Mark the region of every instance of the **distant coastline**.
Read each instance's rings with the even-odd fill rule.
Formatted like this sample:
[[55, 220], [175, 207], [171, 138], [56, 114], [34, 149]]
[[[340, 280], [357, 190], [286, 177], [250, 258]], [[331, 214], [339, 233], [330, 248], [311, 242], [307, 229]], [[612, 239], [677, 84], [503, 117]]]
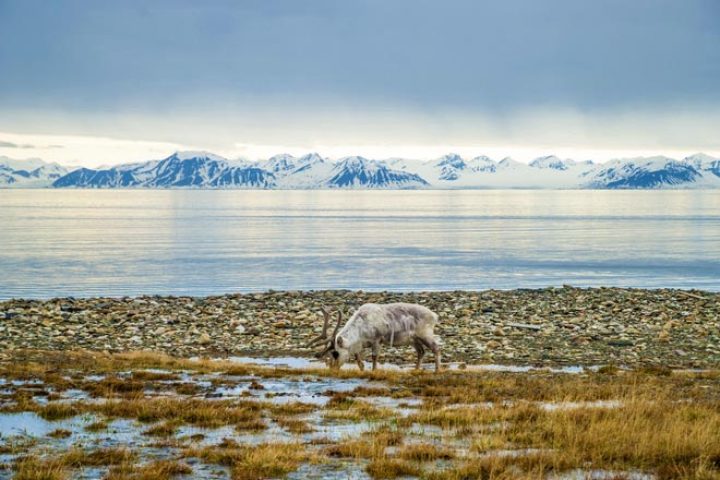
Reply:
[[303, 190], [328, 189], [594, 189], [720, 189], [720, 159], [699, 153], [680, 160], [660, 156], [612, 160], [598, 164], [591, 161], [578, 162], [553, 156], [540, 157], [525, 165], [508, 157], [498, 161], [482, 156], [467, 159], [455, 154], [448, 154], [438, 159], [424, 162], [399, 158], [376, 160], [355, 156], [332, 160], [313, 153], [298, 157], [282, 154], [258, 161], [230, 160], [208, 152], [177, 152], [164, 159], [98, 169], [80, 168], [70, 170], [60, 165], [35, 160], [26, 166], [20, 161], [0, 160], [0, 188], [163, 188]]

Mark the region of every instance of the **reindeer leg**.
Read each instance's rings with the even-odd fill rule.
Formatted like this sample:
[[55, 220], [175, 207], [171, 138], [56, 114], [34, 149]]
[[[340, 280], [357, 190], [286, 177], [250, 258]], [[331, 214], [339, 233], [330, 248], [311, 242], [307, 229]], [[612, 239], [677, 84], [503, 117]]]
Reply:
[[355, 359], [359, 368], [360, 372], [364, 370], [364, 363], [362, 359], [360, 354], [359, 353], [355, 355]]
[[379, 342], [376, 342], [372, 344], [372, 369], [374, 372], [377, 368], [377, 360], [379, 352]]
[[422, 343], [430, 349], [434, 353], [435, 357], [435, 369], [437, 373], [440, 369], [441, 357], [440, 347], [433, 337], [429, 338], [425, 338], [419, 337]]
[[425, 349], [422, 343], [422, 342], [417, 339], [415, 339], [414, 343], [414, 347], [416, 351], [417, 355], [417, 358], [416, 365], [415, 369], [418, 370], [421, 368], [421, 363], [425, 353]]

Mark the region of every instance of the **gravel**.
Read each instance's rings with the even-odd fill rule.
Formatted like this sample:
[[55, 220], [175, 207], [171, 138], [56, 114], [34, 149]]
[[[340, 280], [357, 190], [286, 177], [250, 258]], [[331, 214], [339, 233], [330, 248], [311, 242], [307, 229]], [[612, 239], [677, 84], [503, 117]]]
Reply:
[[[661, 365], [676, 368], [717, 368], [720, 364], [720, 294], [700, 291], [622, 289], [618, 288], [582, 289], [566, 287], [535, 290], [426, 292], [404, 293], [345, 291], [295, 291], [224, 295], [211, 297], [63, 298], [47, 300], [12, 300], [0, 302], [0, 351], [31, 348], [56, 350], [83, 349], [113, 352], [139, 350], [155, 350], [178, 356], [285, 355], [310, 356], [313, 352], [301, 347], [322, 328], [320, 307], [343, 308], [348, 315], [364, 302], [415, 302], [425, 305], [440, 314], [440, 324], [436, 330], [443, 345], [443, 359], [448, 361], [540, 365]], [[412, 347], [383, 349], [383, 361], [411, 361], [414, 355]]]

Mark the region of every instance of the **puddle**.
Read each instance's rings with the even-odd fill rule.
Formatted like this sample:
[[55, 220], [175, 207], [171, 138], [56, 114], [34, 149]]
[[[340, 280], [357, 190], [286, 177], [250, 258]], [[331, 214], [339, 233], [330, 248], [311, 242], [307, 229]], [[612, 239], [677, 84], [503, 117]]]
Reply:
[[389, 408], [395, 411], [400, 416], [407, 416], [416, 412], [417, 408], [421, 406], [423, 402], [421, 399], [413, 398], [401, 398], [401, 399], [383, 396], [369, 396], [371, 397], [360, 396], [355, 398], [380, 408]]
[[329, 421], [323, 420], [323, 412], [315, 412], [305, 417], [316, 431], [302, 436], [305, 441], [315, 440], [325, 438], [335, 442], [350, 438], [356, 438], [363, 433], [372, 430], [376, 424], [372, 422], [349, 422]]
[[[623, 403], [618, 400], [597, 400], [599, 401], [561, 402], [531, 402], [531, 404], [536, 405], [540, 408], [546, 411], [550, 411], [567, 410], [583, 408], [605, 408], [609, 409], [622, 407]], [[442, 407], [443, 410], [472, 409], [490, 409], [498, 407], [511, 407], [516, 403], [511, 401], [504, 401], [502, 402], [489, 402], [467, 403], [460, 403], [447, 405]]]
[[0, 432], [2, 437], [15, 436], [30, 436], [37, 437], [44, 436], [48, 433], [57, 428], [54, 424], [41, 418], [32, 412], [22, 412], [18, 413], [14, 413], [0, 414]]
[[603, 408], [612, 409], [621, 407], [623, 403], [618, 400], [601, 400], [599, 401], [575, 402], [539, 402], [538, 404], [542, 409], [547, 411], [568, 410], [583, 408]]
[[298, 470], [287, 475], [285, 478], [289, 480], [370, 480], [371, 478], [365, 471], [365, 462], [356, 463], [335, 461], [317, 465], [302, 465]]
[[[549, 367], [524, 366], [518, 365], [486, 364], [478, 364], [476, 365], [466, 365], [463, 369], [470, 371], [486, 371], [493, 372], [514, 373], [541, 372], [545, 371], [555, 373], [578, 374], [597, 371], [600, 367], [598, 366], [591, 366], [587, 367], [581, 366]], [[458, 369], [460, 364], [453, 363], [448, 366], [452, 370]]]
[[231, 356], [226, 358], [218, 359], [221, 360], [227, 360], [233, 362], [251, 364], [263, 366], [283, 367], [299, 369], [317, 368], [327, 366], [322, 362], [310, 358], [296, 357], [272, 357], [268, 358], [242, 357]]
[[[278, 404], [299, 402], [317, 406], [316, 411], [292, 416], [306, 423], [313, 430], [305, 433], [292, 433], [275, 422], [267, 411], [262, 414], [267, 428], [260, 431], [239, 431], [232, 425], [215, 428], [203, 428], [183, 425], [169, 438], [159, 438], [143, 435], [143, 431], [160, 424], [143, 424], [131, 419], [109, 420], [107, 430], [90, 432], [85, 427], [103, 418], [91, 414], [55, 421], [47, 421], [32, 412], [0, 413], [0, 443], [29, 440], [29, 452], [55, 454], [76, 445], [89, 449], [128, 446], [137, 452], [142, 462], [177, 457], [186, 445], [213, 446], [228, 438], [246, 446], [266, 443], [303, 443], [308, 449], [320, 452], [326, 447], [317, 440], [336, 442], [358, 438], [382, 424], [394, 424], [392, 419], [375, 422], [327, 419], [323, 408], [331, 398], [331, 392], [351, 392], [362, 386], [382, 394], [374, 397], [371, 390], [360, 390], [356, 399], [374, 406], [393, 410], [399, 418], [415, 413], [424, 402], [420, 397], [392, 398], [388, 383], [365, 379], [324, 377], [320, 374], [296, 375], [268, 378], [252, 375], [230, 376], [222, 372], [208, 373], [147, 369], [136, 371], [148, 374], [159, 374], [157, 378], [145, 381], [143, 394], [147, 397], [172, 396], [180, 398], [196, 397], [211, 400], [251, 399]], [[498, 457], [519, 457], [548, 451], [543, 449], [491, 450], [479, 453], [472, 451], [466, 431], [457, 436], [458, 430], [416, 423], [402, 429], [405, 444], [431, 444], [452, 448], [459, 458]], [[327, 458], [323, 463], [303, 466], [285, 478], [299, 480], [326, 479], [368, 479], [365, 460]], [[18, 389], [27, 390], [36, 403], [48, 403], [48, 392], [53, 402], [83, 401], [88, 402], [103, 402], [104, 398], [91, 398], [86, 391], [75, 388], [57, 391], [38, 380], [10, 381], [0, 378], [0, 393], [11, 395]], [[579, 374], [597, 369], [581, 367], [544, 368], [531, 366], [512, 366], [491, 364], [466, 366], [452, 362], [446, 368], [494, 372], [523, 373], [535, 371]], [[265, 358], [231, 357], [231, 361], [264, 366], [298, 369], [326, 368], [323, 363], [310, 358], [292, 357]], [[633, 480], [650, 480], [655, 478], [642, 472], [619, 472], [600, 470], [573, 470], [549, 478], [557, 480], [593, 479], [608, 480], [619, 476]], [[231, 473], [227, 467], [206, 464], [195, 458], [184, 459], [193, 468], [192, 474], [174, 477], [180, 479], [230, 478]], [[618, 401], [596, 401], [592, 402], [532, 402], [547, 411], [581, 408], [618, 408], [623, 404]], [[86, 468], [73, 471], [73, 478], [102, 479], [107, 475], [107, 468]], [[505, 407], [513, 402], [454, 404], [443, 407], [449, 409], [461, 408], [476, 409]], [[473, 435], [487, 436], [490, 430], [506, 427], [501, 423], [478, 426]], [[379, 367], [386, 370], [412, 369], [414, 365], [397, 365], [389, 363]], [[101, 382], [109, 377], [105, 375], [85, 375], [84, 382]], [[48, 434], [59, 429], [71, 432], [66, 438], [53, 438]], [[12, 464], [17, 454], [0, 455], [0, 463]], [[127, 371], [111, 374], [122, 379], [129, 379], [134, 372]], [[0, 480], [10, 477], [13, 471], [0, 469]], [[439, 462], [434, 465], [441, 470], [448, 466]], [[348, 364], [344, 368], [357, 370], [356, 364]]]
[[657, 477], [653, 475], [637, 471], [619, 471], [603, 470], [599, 469], [591, 470], [576, 469], [558, 474], [549, 475], [548, 480], [613, 480], [617, 479], [630, 480], [653, 480]]
[[[232, 387], [218, 387], [209, 394], [221, 398], [243, 397], [247, 398], [248, 393], [254, 397], [276, 403], [289, 403], [298, 401], [321, 406], [326, 404], [329, 400], [328, 391], [341, 392], [349, 392], [360, 386], [384, 386], [383, 384], [362, 379], [308, 378], [303, 379], [277, 378], [236, 377], [240, 384]], [[258, 383], [264, 388], [260, 389], [250, 388], [252, 380]]]
[[66, 400], [72, 401], [81, 400], [86, 400], [90, 398], [90, 395], [86, 392], [82, 390], [78, 389], [67, 389], [60, 393], [61, 399]]
[[[525, 373], [533, 371], [544, 371], [556, 373], [578, 374], [597, 371], [601, 366], [586, 366], [542, 367], [526, 365], [478, 364], [467, 364], [460, 362], [451, 362], [442, 366], [451, 370], [463, 369], [473, 371], [483, 371], [513, 373]], [[325, 363], [311, 358], [297, 357], [280, 357], [268, 358], [246, 357], [227, 357], [216, 360], [228, 360], [234, 362], [258, 365], [262, 366], [283, 367], [297, 369], [326, 368]], [[388, 370], [406, 370], [414, 368], [414, 364], [381, 363], [378, 368]], [[353, 370], [358, 368], [354, 361], [343, 365], [343, 369]], [[433, 364], [425, 363], [422, 368], [428, 370], [434, 370]], [[365, 368], [369, 370], [373, 364], [369, 362], [364, 362]]]
[[501, 458], [515, 458], [519, 457], [551, 452], [551, 450], [547, 449], [529, 448], [524, 449], [504, 449], [490, 450], [482, 452], [479, 456], [482, 458], [488, 457]]
[[131, 420], [121, 419], [110, 421], [106, 430], [95, 432], [89, 432], [84, 429], [101, 418], [91, 414], [78, 416], [67, 419], [52, 421], [45, 420], [33, 412], [0, 414], [0, 432], [3, 439], [7, 437], [27, 437], [42, 438], [56, 430], [66, 430], [72, 433], [67, 438], [59, 439], [54, 438], [48, 439], [47, 444], [60, 447], [77, 443], [90, 442], [97, 445], [110, 446], [135, 442], [143, 439], [142, 432], [145, 427]]

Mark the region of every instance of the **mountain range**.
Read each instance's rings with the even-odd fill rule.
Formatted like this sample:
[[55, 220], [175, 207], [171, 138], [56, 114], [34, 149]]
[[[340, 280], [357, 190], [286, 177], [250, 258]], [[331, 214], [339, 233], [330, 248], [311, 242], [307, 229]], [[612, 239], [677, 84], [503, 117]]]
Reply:
[[67, 174], [68, 170], [64, 167], [56, 163], [48, 163], [36, 158], [21, 160], [12, 159], [4, 156], [0, 156], [0, 188], [5, 187], [15, 187], [38, 188], [51, 186], [53, 182]]
[[348, 189], [497, 188], [624, 189], [696, 188], [720, 188], [720, 159], [700, 153], [678, 160], [662, 156], [621, 159], [600, 163], [562, 159], [555, 156], [540, 157], [527, 164], [508, 158], [496, 161], [484, 155], [466, 159], [454, 153], [433, 160], [422, 161], [397, 158], [374, 160], [358, 156], [345, 157], [334, 161], [314, 153], [301, 156], [280, 154], [261, 161], [230, 160], [208, 152], [177, 152], [163, 159], [96, 169], [80, 168], [71, 170], [54, 163], [46, 163], [38, 159], [18, 160], [0, 157], [0, 187], [107, 188], [224, 188], [257, 189], [316, 189], [339, 188]]

